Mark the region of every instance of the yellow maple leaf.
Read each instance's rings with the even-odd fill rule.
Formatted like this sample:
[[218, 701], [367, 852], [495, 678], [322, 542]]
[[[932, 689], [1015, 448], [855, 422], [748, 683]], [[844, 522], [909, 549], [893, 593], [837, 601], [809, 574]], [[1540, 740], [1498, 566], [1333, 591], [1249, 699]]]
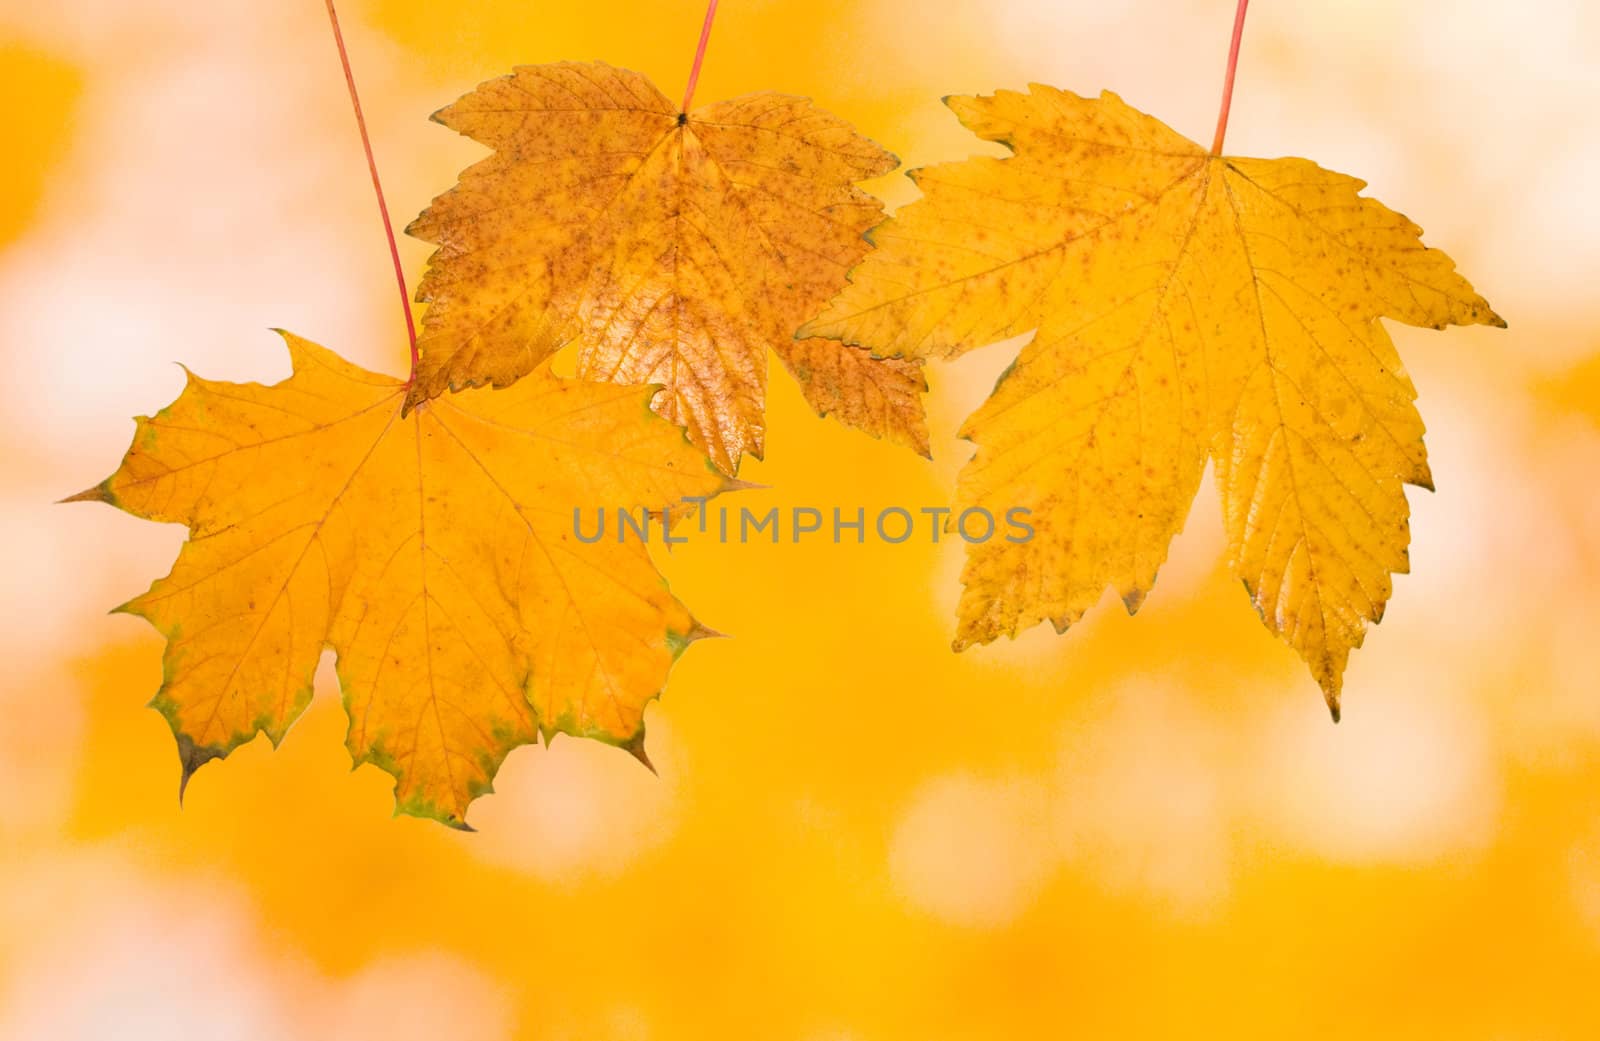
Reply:
[[405, 383], [360, 369], [315, 344], [285, 333], [294, 374], [275, 386], [214, 382], [191, 376], [178, 400], [154, 417], [138, 419], [134, 441], [117, 473], [75, 499], [105, 501], [142, 518], [186, 524], [191, 532], [170, 574], [121, 609], [148, 619], [167, 639], [163, 684], [152, 704], [168, 719], [180, 745], [185, 783], [196, 768], [264, 732], [276, 745], [308, 704], [320, 654], [332, 646], [349, 721], [347, 744], [356, 763], [373, 762], [396, 777], [397, 810], [458, 825], [511, 748], [557, 732], [595, 738], [627, 748], [643, 760], [643, 713], [686, 643], [706, 633], [667, 589], [641, 540], [585, 542], [574, 537], [576, 508], [670, 507], [686, 496], [712, 496], [729, 484], [675, 428], [648, 413], [648, 390], [556, 379], [541, 369], [504, 392], [477, 391], [401, 413]]
[[1402, 483], [1431, 486], [1413, 388], [1379, 317], [1439, 328], [1451, 323], [1504, 324], [1440, 251], [1422, 247], [1419, 227], [1360, 192], [1365, 183], [1295, 158], [1265, 160], [1216, 156], [1108, 92], [1094, 100], [1037, 84], [1028, 92], [947, 99], [954, 112], [978, 137], [1008, 145], [1013, 156], [976, 158], [913, 173], [924, 195], [873, 232], [877, 247], [851, 275], [851, 285], [802, 331], [906, 358], [947, 357], [1033, 329], [1037, 333], [961, 432], [979, 447], [960, 477], [957, 509], [1029, 507], [1036, 536], [1025, 544], [997, 540], [968, 547], [956, 649], [1049, 620], [1062, 632], [1112, 588], [1136, 611], [1180, 529], [1209, 457], [1217, 466], [1232, 566], [1267, 624], [1307, 660], [1337, 718], [1344, 663], [1391, 596], [1391, 574], [1407, 570], [1408, 508]]
[[439, 245], [416, 296], [429, 305], [420, 339], [421, 361], [410, 404], [468, 385], [511, 383], [570, 341], [576, 343], [578, 376], [630, 384], [659, 383], [656, 411], [681, 425], [726, 473], [734, 473], [744, 452], [762, 456], [768, 347], [776, 348], [816, 409], [926, 453], [920, 369], [876, 363], [865, 352], [836, 343], [808, 346], [797, 359], [793, 331], [845, 284], [846, 272], [870, 249], [862, 234], [881, 217], [881, 204], [853, 184], [894, 169], [895, 158], [807, 99], [770, 93], [747, 95], [682, 114], [643, 75], [603, 64], [564, 63], [517, 68], [512, 75], [488, 82], [435, 115], [436, 120], [494, 149], [412, 223], [407, 233]]

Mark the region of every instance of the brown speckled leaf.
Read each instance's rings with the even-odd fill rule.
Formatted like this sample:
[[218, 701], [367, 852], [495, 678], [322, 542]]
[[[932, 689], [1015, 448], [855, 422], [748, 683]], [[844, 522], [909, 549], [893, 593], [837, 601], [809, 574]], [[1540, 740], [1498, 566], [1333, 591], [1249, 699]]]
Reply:
[[[796, 328], [844, 285], [847, 271], [870, 249], [862, 234], [881, 216], [881, 205], [854, 184], [894, 169], [895, 158], [807, 99], [767, 93], [718, 102], [683, 116], [643, 75], [599, 63], [529, 66], [484, 84], [435, 116], [440, 122], [492, 148], [495, 154], [470, 168], [410, 226], [409, 234], [439, 244], [417, 296], [429, 304], [420, 341], [422, 361], [411, 405], [451, 389], [485, 383], [506, 386], [569, 342], [577, 346], [577, 373], [584, 378], [630, 384], [661, 383], [656, 410], [684, 427], [725, 473], [735, 473], [743, 453], [762, 454], [769, 346], [784, 351]], [[863, 358], [859, 364], [834, 366], [833, 385], [807, 389], [808, 400], [852, 423], [860, 415], [866, 428], [916, 444], [921, 399], [906, 396], [904, 371]]]

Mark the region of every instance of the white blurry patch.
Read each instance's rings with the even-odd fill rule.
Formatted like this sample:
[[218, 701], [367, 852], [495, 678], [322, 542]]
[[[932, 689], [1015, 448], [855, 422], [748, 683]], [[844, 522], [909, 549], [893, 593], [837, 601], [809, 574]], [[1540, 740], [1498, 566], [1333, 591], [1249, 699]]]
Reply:
[[895, 828], [890, 841], [889, 866], [893, 884], [900, 897], [921, 911], [952, 924], [995, 928], [1011, 921], [1029, 906], [1055, 866], [1056, 855], [1048, 821], [1046, 789], [1036, 782], [1019, 779], [984, 779], [964, 774], [954, 774], [928, 781], [914, 796]]
[[[80, 555], [64, 542], [62, 526], [51, 523], [53, 519], [45, 503], [24, 503], [12, 497], [0, 497], [0, 572], [6, 579], [0, 586], [0, 611], [7, 622], [0, 629], [0, 648], [20, 653], [27, 649], [52, 646], [67, 635], [66, 629], [87, 609], [94, 590], [71, 584], [57, 590], [56, 585], [78, 560]], [[64, 507], [56, 507], [57, 517]]]
[[558, 737], [549, 747], [523, 748], [509, 757], [495, 779], [495, 794], [473, 806], [473, 825], [479, 830], [471, 849], [486, 859], [556, 884], [577, 885], [594, 876], [613, 877], [672, 836], [678, 816], [678, 791], [672, 779], [678, 772], [670, 728], [658, 712], [649, 715], [647, 750], [661, 776], [655, 776], [623, 750], [595, 741]]
[[1026, 910], [1046, 883], [1064, 868], [1113, 894], [1135, 896], [1177, 918], [1204, 919], [1224, 907], [1231, 888], [1231, 837], [1239, 785], [1236, 730], [1204, 712], [1194, 691], [1174, 682], [1140, 681], [1113, 688], [1089, 702], [1088, 714], [1069, 727], [1053, 777], [986, 779], [958, 773], [934, 779], [920, 789], [896, 826], [889, 854], [891, 877], [904, 899], [925, 912], [954, 924], [1002, 926]]
[[[1458, 387], [1455, 394], [1432, 395], [1426, 402], [1428, 452], [1438, 491], [1407, 489], [1412, 508], [1411, 574], [1396, 579], [1396, 598], [1408, 616], [1422, 610], [1439, 633], [1471, 646], [1480, 641], [1504, 638], [1505, 626], [1517, 624], [1529, 598], [1545, 605], [1582, 565], [1550, 494], [1564, 482], [1562, 475], [1545, 472], [1530, 440], [1532, 419], [1526, 401], [1498, 399], [1476, 387]], [[1492, 590], [1514, 584], [1518, 597], [1487, 595]]]
[[[57, 650], [79, 655], [129, 637], [146, 625], [132, 617], [108, 615], [112, 608], [144, 592], [155, 577], [167, 571], [182, 535], [176, 526], [135, 523], [112, 508], [100, 503], [59, 503], [54, 501], [93, 485], [112, 471], [114, 459], [95, 471], [51, 471], [40, 476], [19, 472], [20, 485], [0, 484], [0, 602], [0, 656], [19, 664], [0, 675], [0, 711], [14, 712], [13, 705], [27, 699], [38, 712], [76, 712], [77, 706], [60, 686], [44, 687], [24, 677], [31, 667], [66, 660]], [[131, 437], [134, 424], [125, 418], [120, 424]]]
[[511, 1034], [510, 1000], [502, 988], [459, 957], [432, 951], [385, 957], [345, 980], [324, 976], [298, 955], [278, 949], [265, 939], [253, 911], [239, 893], [203, 877], [155, 880], [129, 859], [104, 850], [32, 862], [14, 873], [0, 907], [0, 930], [7, 969], [0, 1037], [66, 1041], [294, 1041], [309, 1037], [336, 1037], [353, 1041], [429, 1041], [443, 1037], [472, 1041], [495, 1041]]
[[1565, 757], [1590, 755], [1600, 727], [1591, 637], [1600, 619], [1600, 593], [1587, 578], [1600, 562], [1600, 544], [1593, 539], [1600, 508], [1589, 478], [1600, 461], [1600, 436], [1586, 420], [1542, 414], [1534, 399], [1505, 393], [1505, 377], [1492, 369], [1477, 373], [1451, 359], [1431, 360], [1428, 384], [1446, 384], [1426, 399], [1429, 455], [1439, 491], [1407, 490], [1412, 507], [1411, 573], [1395, 578], [1395, 595], [1383, 624], [1372, 631], [1367, 647], [1353, 656], [1347, 686], [1356, 710], [1386, 711], [1381, 690], [1367, 690], [1369, 681], [1392, 671], [1391, 659], [1425, 663], [1437, 672], [1436, 683], [1479, 694], [1452, 698], [1456, 712], [1488, 717], [1470, 725], [1494, 727], [1496, 743], [1519, 759], [1549, 769]]
[[1091, 702], [1091, 717], [1072, 726], [1064, 741], [1054, 804], [1063, 852], [1070, 866], [1112, 892], [1137, 895], [1182, 917], [1207, 917], [1226, 899], [1230, 889], [1230, 801], [1236, 756], [1229, 753], [1233, 730], [1204, 713], [1197, 690], [1161, 680], [1125, 683]]
[[406, 955], [386, 956], [374, 962], [349, 979], [324, 985], [326, 1015], [307, 1025], [311, 1032], [300, 1037], [318, 1036], [348, 1041], [495, 1041], [513, 1036], [511, 992], [460, 958], [437, 950]]
[[1409, 640], [1403, 653], [1384, 654], [1361, 671], [1359, 705], [1347, 696], [1343, 721], [1335, 727], [1322, 712], [1306, 711], [1303, 702], [1287, 700], [1262, 728], [1251, 760], [1256, 766], [1257, 813], [1279, 840], [1330, 861], [1357, 864], [1423, 864], [1475, 855], [1493, 839], [1500, 811], [1501, 786], [1490, 738], [1471, 677], [1450, 672], [1443, 647]]
[[129, 886], [112, 884], [128, 902], [99, 907], [97, 917], [82, 916], [83, 904], [72, 909], [80, 914], [35, 934], [36, 943], [20, 955], [17, 971], [11, 975], [7, 1015], [0, 1036], [85, 1041], [114, 1037], [128, 1041], [276, 1041], [296, 1036], [280, 1003], [281, 982], [269, 977], [250, 948], [249, 931], [236, 907], [212, 907], [197, 915], [174, 893], [128, 892]]
[[[1109, 89], [1131, 104], [1147, 111], [1159, 105], [1156, 115], [1178, 131], [1196, 139], [1210, 129], [1216, 113], [1212, 87], [1219, 89], [1233, 10], [1196, 0], [1109, 0], [1103, 3], [1074, 5], [1037, 1], [995, 6], [992, 17], [997, 40], [1016, 72], [983, 89], [1025, 90], [1028, 83], [1042, 82], [1092, 97]], [[1156, 69], [1160, 76], [1130, 78], [1128, 71]], [[1173, 89], [1187, 83], [1188, 90]]]

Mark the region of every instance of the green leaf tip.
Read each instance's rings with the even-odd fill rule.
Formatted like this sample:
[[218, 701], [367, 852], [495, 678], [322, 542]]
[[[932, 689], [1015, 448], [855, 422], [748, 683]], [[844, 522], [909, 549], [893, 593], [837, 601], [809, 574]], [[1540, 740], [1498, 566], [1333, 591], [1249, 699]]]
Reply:
[[101, 482], [85, 490], [58, 500], [54, 504], [62, 504], [76, 502], [101, 502], [116, 506], [116, 498], [111, 488], [112, 478], [108, 477]]
[[183, 805], [188, 785], [194, 774], [207, 763], [213, 760], [223, 758], [226, 754], [223, 750], [206, 746], [199, 746], [186, 734], [180, 732], [175, 734], [178, 746], [181, 768], [178, 794], [179, 806]]

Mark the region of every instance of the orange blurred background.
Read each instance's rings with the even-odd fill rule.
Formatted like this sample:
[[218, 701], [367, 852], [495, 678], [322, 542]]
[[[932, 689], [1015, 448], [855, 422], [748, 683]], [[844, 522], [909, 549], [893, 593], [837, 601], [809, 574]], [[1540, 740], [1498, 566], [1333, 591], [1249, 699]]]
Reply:
[[[1413, 570], [1348, 672], [1344, 723], [1333, 727], [1305, 667], [1263, 630], [1226, 568], [1211, 484], [1137, 620], [1108, 600], [1078, 628], [950, 654], [961, 545], [688, 545], [658, 558], [695, 615], [735, 638], [696, 645], [648, 716], [657, 780], [618, 750], [568, 739], [513, 754], [466, 835], [391, 813], [388, 776], [349, 765], [332, 668], [281, 751], [260, 740], [197, 775], [180, 812], [172, 735], [145, 703], [160, 683], [160, 640], [142, 621], [104, 613], [166, 572], [183, 534], [98, 507], [48, 505], [112, 471], [140, 414], [176, 396], [183, 362], [209, 378], [277, 380], [288, 367], [271, 325], [314, 338], [366, 366], [399, 371], [406, 351], [388, 263], [322, 4], [314, 0], [7, 0], [0, 25], [8, 161], [0, 165], [0, 296], [4, 312], [0, 752], [0, 1038], [411, 1039], [922, 1041], [1051, 1037], [1567, 1039], [1600, 1037], [1600, 513], [1600, 294], [1600, 9], [1581, 0], [1342, 0], [1316, 5], [1257, 0], [1246, 32], [1228, 151], [1305, 157], [1370, 180], [1372, 193], [1421, 223], [1510, 322], [1510, 331], [1391, 329], [1420, 389], [1438, 493], [1413, 492]], [[811, 95], [916, 166], [982, 151], [937, 99], [1040, 80], [1088, 94], [1106, 87], [1200, 141], [1212, 131], [1232, 0], [724, 1], [697, 96], [704, 101], [763, 88]], [[701, 3], [346, 0], [341, 12], [396, 220], [403, 223], [482, 151], [424, 117], [512, 64], [597, 59], [644, 71], [671, 97], [683, 89]], [[953, 433], [1015, 351], [1013, 343], [931, 370], [932, 464], [814, 417], [786, 377], [772, 380], [768, 461], [747, 463], [750, 507], [941, 505], [970, 448]], [[868, 186], [897, 206], [915, 193], [899, 174]], [[428, 248], [404, 244], [413, 280]]]

